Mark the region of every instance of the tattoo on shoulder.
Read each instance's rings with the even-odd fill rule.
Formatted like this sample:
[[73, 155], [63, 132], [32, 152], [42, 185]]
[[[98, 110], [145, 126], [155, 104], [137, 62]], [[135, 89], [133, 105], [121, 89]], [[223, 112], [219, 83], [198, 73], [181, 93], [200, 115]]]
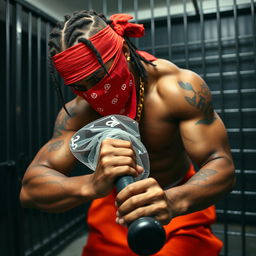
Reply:
[[58, 151], [64, 143], [64, 141], [62, 140], [58, 140], [60, 141], [56, 141], [52, 143], [51, 143], [48, 145], [47, 146], [48, 152]]
[[191, 91], [193, 93], [192, 97], [185, 96], [185, 99], [189, 104], [198, 109], [204, 114], [204, 118], [196, 122], [196, 125], [202, 124], [209, 125], [213, 123], [216, 119], [215, 115], [214, 117], [212, 102], [211, 101], [207, 101], [206, 97], [210, 96], [210, 92], [208, 87], [206, 83], [202, 83], [200, 91], [196, 91], [190, 83], [185, 83], [181, 81], [177, 82], [181, 88], [187, 91]]
[[67, 122], [72, 118], [76, 116], [76, 112], [75, 112], [74, 108], [69, 108], [68, 110], [70, 114], [70, 117], [65, 111], [61, 111], [58, 116], [55, 123], [53, 138], [56, 138], [62, 135], [62, 132], [67, 130]]
[[202, 169], [196, 173], [193, 177], [188, 180], [187, 184], [193, 185], [201, 187], [207, 187], [210, 186], [204, 183], [209, 180], [208, 179], [208, 178], [215, 175], [217, 173], [219, 173], [215, 170], [211, 169]]

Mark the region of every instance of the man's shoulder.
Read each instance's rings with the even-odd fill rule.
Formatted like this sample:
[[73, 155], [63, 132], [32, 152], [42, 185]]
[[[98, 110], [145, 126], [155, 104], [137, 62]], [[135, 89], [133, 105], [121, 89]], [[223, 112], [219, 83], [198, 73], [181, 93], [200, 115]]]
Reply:
[[56, 123], [61, 123], [65, 126], [65, 130], [70, 131], [76, 131], [83, 127], [85, 125], [90, 122], [94, 119], [94, 116], [92, 110], [89, 105], [85, 100], [78, 96], [73, 99], [67, 103], [65, 104], [66, 110], [62, 108], [59, 113], [56, 120]]
[[199, 75], [194, 72], [190, 70], [181, 68], [176, 65], [168, 60], [160, 59], [155, 62], [156, 66], [155, 71], [155, 79], [156, 83], [155, 83], [160, 94], [164, 96], [165, 95], [169, 97], [172, 97], [183, 96], [186, 91], [183, 85], [184, 84], [191, 84], [195, 90], [199, 89], [202, 83], [204, 83], [202, 79]]
[[161, 76], [170, 75], [175, 75], [180, 72], [180, 68], [172, 62], [165, 59], [158, 59], [152, 63], [156, 64], [155, 65], [155, 67], [149, 66], [152, 68], [148, 71], [154, 76], [161, 77]]
[[165, 59], [158, 59], [153, 63], [157, 66], [154, 68], [153, 69], [153, 74], [160, 79], [164, 77], [168, 77], [170, 79], [175, 80], [177, 81], [181, 79], [185, 79], [193, 81], [198, 80], [202, 81], [201, 77], [193, 71], [191, 70], [178, 67], [177, 65], [170, 61]]
[[197, 74], [191, 70], [185, 69], [180, 68], [171, 62], [166, 60], [160, 59], [155, 63], [157, 66], [157, 77], [156, 88], [159, 96], [161, 97], [167, 108], [171, 110], [174, 115], [181, 116], [185, 115], [189, 112], [194, 112], [197, 110], [196, 106], [198, 103], [199, 99], [203, 98], [207, 102], [211, 102], [211, 96], [210, 91], [208, 87], [202, 78]]
[[186, 80], [190, 82], [196, 83], [200, 83], [202, 82], [202, 78], [192, 70], [181, 68], [176, 65], [172, 62], [164, 59], [158, 59], [153, 63], [157, 66], [150, 68], [150, 76], [154, 78], [152, 79], [155, 80], [160, 81], [159, 85], [164, 78], [164, 80], [168, 79], [168, 81], [175, 82], [176, 82], [176, 84], [181, 80]]

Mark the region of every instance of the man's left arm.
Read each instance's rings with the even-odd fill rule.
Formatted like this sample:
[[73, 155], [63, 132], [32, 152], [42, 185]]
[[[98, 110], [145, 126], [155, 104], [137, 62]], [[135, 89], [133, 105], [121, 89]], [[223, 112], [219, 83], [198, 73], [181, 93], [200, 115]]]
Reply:
[[168, 224], [173, 217], [188, 214], [206, 208], [214, 203], [222, 196], [230, 191], [233, 187], [235, 183], [234, 166], [229, 147], [226, 131], [223, 123], [217, 114], [213, 111], [210, 91], [204, 81], [193, 72], [186, 70], [181, 70], [175, 78], [166, 79], [159, 90], [168, 110], [172, 111], [172, 117], [179, 120], [179, 128], [184, 147], [189, 157], [200, 169], [195, 175], [184, 184], [167, 190], [163, 190], [154, 178], [150, 178], [138, 181], [129, 185], [117, 195], [116, 202], [118, 207], [117, 216], [117, 223], [122, 224], [128, 223], [142, 216], [153, 216], [164, 225]]
[[186, 151], [193, 162], [199, 167], [199, 171], [183, 185], [173, 188], [166, 192], [167, 197], [173, 206], [173, 215], [177, 216], [197, 211], [205, 208], [213, 204], [222, 196], [231, 191], [235, 183], [234, 166], [229, 146], [225, 127], [221, 119], [213, 109], [211, 94], [205, 82], [198, 76], [194, 73], [186, 70], [182, 72], [177, 82], [181, 90], [185, 116], [180, 121], [179, 127], [182, 140]]

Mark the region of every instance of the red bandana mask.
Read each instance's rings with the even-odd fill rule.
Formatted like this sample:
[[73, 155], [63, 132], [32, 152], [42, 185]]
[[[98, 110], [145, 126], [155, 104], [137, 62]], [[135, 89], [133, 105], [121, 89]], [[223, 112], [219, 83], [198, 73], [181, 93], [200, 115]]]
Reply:
[[[104, 116], [112, 114], [120, 114], [129, 116], [131, 118], [135, 118], [136, 114], [136, 90], [133, 76], [128, 67], [127, 62], [123, 53], [122, 50], [124, 40], [122, 36], [140, 37], [144, 35], [144, 29], [143, 25], [130, 23], [127, 21], [133, 18], [132, 16], [125, 14], [117, 14], [111, 16], [113, 29], [109, 25], [91, 37], [89, 39], [101, 55], [104, 63], [108, 62], [111, 58], [115, 57], [113, 63], [108, 73], [102, 80], [87, 91], [79, 91], [72, 89], [75, 94], [80, 96], [90, 103], [91, 107], [99, 113]], [[65, 84], [73, 84], [87, 77], [101, 67], [95, 55], [92, 50], [82, 43], [79, 43], [60, 53], [53, 56], [53, 61], [56, 68], [64, 80]]]
[[109, 76], [107, 75], [98, 83], [90, 89], [84, 92], [74, 90], [75, 94], [76, 94], [82, 97], [88, 102], [90, 103], [91, 107], [99, 113], [104, 116], [112, 114], [117, 114], [126, 115], [131, 118], [135, 118], [136, 114], [136, 90], [134, 82], [134, 78], [131, 72], [129, 71], [127, 63], [121, 48], [120, 48], [109, 71], [108, 70]]

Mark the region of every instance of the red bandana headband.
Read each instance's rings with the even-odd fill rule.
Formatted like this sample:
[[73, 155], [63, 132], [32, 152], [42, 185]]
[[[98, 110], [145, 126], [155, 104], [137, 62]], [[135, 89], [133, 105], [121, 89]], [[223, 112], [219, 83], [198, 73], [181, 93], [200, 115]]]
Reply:
[[[59, 53], [52, 57], [53, 62], [57, 70], [63, 78], [66, 85], [75, 83], [80, 80], [83, 79], [91, 74], [101, 67], [95, 55], [92, 50], [82, 43], [79, 43]], [[123, 45], [123, 36], [134, 37], [142, 37], [144, 34], [144, 28], [142, 24], [135, 24], [127, 22], [134, 17], [127, 14], [115, 14], [110, 17], [112, 22], [113, 29], [109, 25], [91, 37], [89, 39], [101, 55], [104, 63], [105, 63], [115, 56], [117, 52]]]
[[126, 14], [115, 14], [109, 17], [112, 22], [112, 24], [111, 24], [113, 28], [120, 36], [135, 37], [140, 37], [144, 36], [144, 32], [145, 30], [143, 24], [138, 24], [130, 23], [127, 21], [132, 19], [134, 18], [130, 15]]
[[[91, 49], [87, 47], [84, 43], [79, 43], [52, 57], [55, 66], [57, 70], [64, 79], [65, 84], [71, 84], [76, 82], [82, 79], [91, 74], [101, 67], [95, 55]], [[109, 25], [89, 39], [101, 55], [104, 62], [105, 63], [113, 57], [116, 53], [123, 43], [123, 38], [117, 35]]]

